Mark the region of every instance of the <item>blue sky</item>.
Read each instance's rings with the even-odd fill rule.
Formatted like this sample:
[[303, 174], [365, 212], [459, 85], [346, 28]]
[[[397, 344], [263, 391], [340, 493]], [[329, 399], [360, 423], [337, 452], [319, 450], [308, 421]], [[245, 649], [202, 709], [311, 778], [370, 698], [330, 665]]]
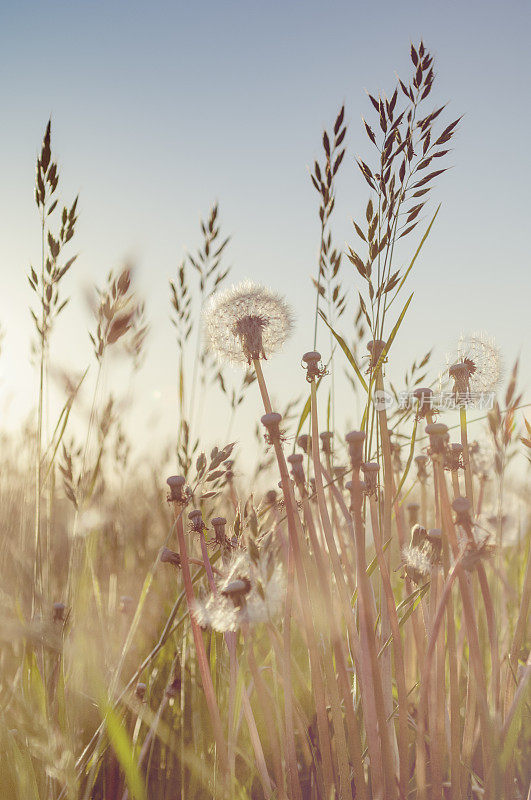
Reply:
[[[233, 280], [250, 277], [283, 292], [294, 306], [298, 324], [292, 342], [267, 368], [273, 393], [283, 400], [305, 391], [303, 378], [292, 369], [312, 343], [314, 297], [310, 277], [315, 271], [319, 235], [316, 198], [307, 169], [318, 154], [323, 126], [330, 127], [341, 104], [346, 104], [347, 154], [338, 179], [334, 235], [339, 246], [354, 242], [351, 218], [360, 218], [367, 200], [366, 186], [353, 161], [370, 150], [360, 119], [371, 112], [364, 90], [392, 93], [396, 74], [409, 74], [409, 44], [422, 38], [437, 62], [433, 103], [449, 102], [447, 122], [464, 113], [451, 158], [452, 169], [441, 177], [432, 197], [443, 204], [434, 229], [409, 281], [416, 294], [394, 349], [394, 382], [411, 361], [434, 344], [437, 367], [460, 334], [483, 329], [497, 339], [508, 367], [521, 354], [523, 383], [529, 386], [530, 362], [526, 349], [531, 281], [528, 236], [530, 168], [529, 147], [530, 5], [523, 2], [406, 2], [216, 2], [179, 3], [63, 2], [3, 4], [1, 12], [2, 191], [0, 195], [0, 322], [6, 333], [0, 364], [0, 401], [6, 423], [12, 424], [32, 408], [36, 378], [28, 362], [30, 339], [28, 265], [39, 260], [39, 224], [33, 200], [34, 163], [47, 118], [52, 115], [54, 152], [60, 166], [62, 195], [67, 201], [79, 192], [78, 262], [66, 281], [72, 300], [54, 335], [52, 349], [58, 362], [81, 371], [91, 359], [82, 291], [130, 258], [137, 264], [137, 278], [152, 324], [147, 365], [135, 387], [131, 421], [139, 431], [149, 424], [158, 443], [173, 439], [176, 414], [176, 352], [169, 320], [168, 284], [186, 250], [198, 244], [199, 218], [218, 199], [223, 229], [233, 237], [229, 253]], [[345, 260], [342, 277], [355, 298], [360, 278]], [[257, 405], [252, 397], [241, 414], [245, 426], [254, 423]], [[209, 420], [225, 416], [216, 395]]]

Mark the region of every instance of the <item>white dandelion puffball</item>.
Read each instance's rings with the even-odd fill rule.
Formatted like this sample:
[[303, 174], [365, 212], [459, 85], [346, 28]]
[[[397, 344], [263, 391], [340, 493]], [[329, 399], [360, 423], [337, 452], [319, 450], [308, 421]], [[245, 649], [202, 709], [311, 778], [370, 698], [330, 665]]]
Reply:
[[245, 281], [229, 289], [216, 293], [212, 298], [205, 314], [206, 334], [209, 347], [217, 354], [219, 359], [234, 365], [250, 364], [254, 359], [266, 359], [273, 353], [280, 349], [288, 337], [293, 327], [293, 317], [291, 309], [283, 297], [263, 286], [251, 282]]
[[493, 339], [483, 334], [474, 334], [469, 336], [461, 336], [457, 346], [457, 350], [447, 360], [447, 375], [453, 379], [458, 391], [485, 392], [494, 391], [499, 385], [502, 374], [502, 368], [500, 352], [499, 348]]
[[[253, 561], [246, 552], [236, 555], [216, 579], [217, 593], [195, 603], [194, 616], [198, 624], [210, 627], [218, 632], [237, 631], [243, 624], [253, 626], [271, 621], [282, 610], [286, 589], [284, 572], [281, 565], [275, 562], [262, 550], [257, 561]], [[247, 584], [244, 595], [240, 600], [233, 598], [228, 590], [237, 584]]]
[[426, 579], [429, 578], [431, 569], [431, 563], [425, 548], [419, 547], [405, 546], [402, 551], [403, 563], [410, 572], [410, 576], [414, 575], [420, 579], [422, 578]]

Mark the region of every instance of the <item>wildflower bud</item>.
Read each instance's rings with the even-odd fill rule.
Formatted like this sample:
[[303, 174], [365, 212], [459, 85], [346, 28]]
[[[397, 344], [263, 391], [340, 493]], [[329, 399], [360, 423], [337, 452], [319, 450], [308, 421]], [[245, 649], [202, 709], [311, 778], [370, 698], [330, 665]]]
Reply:
[[443, 454], [445, 453], [449, 437], [448, 432], [448, 427], [443, 423], [431, 423], [426, 426], [426, 433], [428, 434], [430, 441], [430, 448], [431, 454]]
[[386, 342], [382, 340], [375, 340], [368, 342], [367, 347], [370, 354], [370, 370], [374, 370], [378, 363], [386, 346]]
[[235, 606], [241, 607], [245, 602], [245, 596], [250, 592], [251, 584], [248, 578], [240, 578], [230, 581], [221, 591], [222, 595], [231, 599]]
[[66, 612], [67, 608], [65, 604], [61, 602], [54, 602], [52, 608], [52, 618], [53, 622], [64, 622], [66, 617]]
[[420, 387], [414, 390], [413, 395], [418, 402], [417, 419], [419, 420], [426, 417], [427, 414], [433, 410], [433, 391], [429, 388]]
[[320, 377], [324, 374], [324, 370], [321, 364], [321, 354], [316, 351], [311, 351], [304, 354], [302, 358], [307, 372], [306, 378], [308, 382], [310, 382]]
[[408, 523], [409, 521], [409, 527], [412, 527], [418, 523], [418, 516], [420, 507], [418, 503], [408, 503], [407, 508], [409, 518]]
[[271, 440], [280, 439], [280, 431], [279, 427], [282, 417], [280, 414], [274, 412], [266, 414], [261, 417], [261, 421], [264, 426], [267, 430], [268, 436]]
[[471, 523], [471, 517], [470, 513], [471, 509], [471, 503], [469, 499], [465, 497], [458, 497], [452, 502], [452, 507], [456, 514], [456, 523], [469, 527]]
[[179, 568], [181, 567], [181, 558], [179, 554], [172, 550], [164, 546], [160, 551], [160, 561], [165, 563], [169, 563]]
[[145, 683], [141, 682], [138, 682], [135, 688], [135, 694], [138, 699], [142, 702], [144, 701], [147, 687]]
[[287, 460], [291, 466], [291, 472], [294, 480], [297, 485], [303, 485], [305, 481], [304, 469], [303, 464], [304, 458], [303, 454], [298, 453], [287, 456]]
[[351, 464], [353, 470], [359, 470], [363, 460], [363, 446], [365, 438], [365, 433], [362, 431], [352, 431], [347, 433], [345, 438], [348, 445]]
[[234, 477], [234, 471], [233, 473], [232, 469], [227, 469], [227, 471], [225, 473], [225, 478], [228, 484], [229, 482], [229, 484], [233, 481]]
[[133, 598], [129, 596], [124, 595], [120, 597], [119, 606], [119, 611], [124, 614], [132, 614], [134, 607], [134, 602]]
[[186, 482], [184, 476], [170, 476], [166, 481], [169, 487], [170, 492], [169, 495], [169, 501], [179, 503], [184, 505], [187, 501], [184, 489]]
[[425, 483], [428, 479], [428, 475], [426, 467], [428, 460], [428, 456], [422, 454], [415, 457], [415, 461], [417, 468], [417, 477], [421, 483]]
[[205, 526], [202, 517], [202, 512], [198, 509], [193, 509], [188, 515], [188, 519], [190, 520], [192, 529], [194, 532], [201, 533]]
[[311, 438], [308, 434], [303, 434], [298, 437], [297, 441], [297, 445], [307, 454], [311, 454]]
[[322, 445], [322, 449], [325, 454], [332, 454], [332, 443], [333, 433], [329, 431], [325, 431], [320, 434]]
[[364, 462], [361, 466], [364, 476], [366, 487], [366, 492], [368, 495], [372, 495], [376, 494], [379, 468], [379, 465], [375, 462]]
[[277, 494], [276, 490], [272, 489], [267, 491], [266, 496], [266, 501], [272, 505], [276, 503], [277, 498]]

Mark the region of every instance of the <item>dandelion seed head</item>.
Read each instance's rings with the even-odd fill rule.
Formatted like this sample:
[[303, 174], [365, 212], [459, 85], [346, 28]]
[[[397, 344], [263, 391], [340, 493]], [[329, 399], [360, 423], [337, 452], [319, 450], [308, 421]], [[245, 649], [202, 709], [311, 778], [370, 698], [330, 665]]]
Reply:
[[[235, 554], [224, 568], [217, 581], [217, 593], [209, 595], [207, 599], [195, 603], [194, 614], [198, 624], [209, 627], [219, 632], [236, 631], [243, 623], [252, 626], [268, 621], [279, 613], [283, 604], [285, 589], [285, 580], [281, 565], [270, 557], [270, 551], [263, 547], [257, 560], [253, 561], [246, 552]], [[239, 586], [246, 593], [235, 602], [234, 593]]]
[[440, 376], [441, 386], [449, 376], [453, 380], [455, 391], [460, 393], [471, 392], [484, 392], [495, 391], [499, 385], [502, 375], [502, 365], [500, 351], [494, 340], [483, 333], [475, 333], [469, 336], [461, 335], [456, 348], [452, 354], [447, 355], [447, 365], [446, 372]]
[[408, 576], [417, 584], [430, 577], [431, 564], [427, 553], [424, 548], [419, 547], [405, 546], [402, 551], [403, 560]]
[[280, 349], [288, 337], [293, 327], [293, 316], [290, 308], [284, 298], [263, 286], [246, 281], [214, 295], [205, 314], [205, 325], [208, 345], [218, 356], [220, 360], [235, 365], [248, 365], [255, 359], [266, 359], [272, 354]]

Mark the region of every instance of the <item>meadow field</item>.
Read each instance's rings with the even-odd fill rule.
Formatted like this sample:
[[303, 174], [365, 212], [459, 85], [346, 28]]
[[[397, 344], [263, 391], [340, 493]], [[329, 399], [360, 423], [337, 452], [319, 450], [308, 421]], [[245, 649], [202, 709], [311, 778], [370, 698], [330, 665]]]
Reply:
[[[431, 269], [423, 249], [441, 213], [437, 193], [460, 123], [438, 99], [433, 58], [423, 42], [411, 44], [409, 73], [392, 83], [389, 95], [359, 94], [367, 149], [358, 157], [347, 149], [345, 107], [316, 139], [320, 154], [310, 169], [318, 246], [313, 277], [315, 301], [295, 324], [289, 291], [256, 274], [233, 285], [218, 204], [200, 221], [200, 242], [175, 271], [167, 297], [169, 370], [178, 374], [174, 429], [168, 432], [167, 449], [143, 461], [135, 448], [135, 431], [125, 422], [121, 392], [112, 386], [113, 357], [120, 352], [120, 370], [141, 380], [151, 324], [130, 264], [118, 265], [90, 297], [92, 361], [64, 372], [55, 361], [56, 327], [76, 286], [78, 199], [64, 198], [51, 123], [45, 124], [36, 164], [34, 221], [41, 235], [41, 257], [25, 275], [33, 329], [31, 354], [36, 386], [31, 417], [18, 429], [0, 430], [2, 457], [0, 476], [0, 800], [350, 800], [522, 800], [530, 795], [530, 494], [531, 428], [517, 362], [501, 369], [498, 348], [488, 337], [465, 331], [445, 370], [432, 363], [432, 342], [423, 334], [401, 386], [388, 379], [406, 316], [414, 315], [415, 271]], [[347, 244], [333, 239], [336, 180], [347, 163], [357, 169], [365, 214], [354, 220]], [[284, 397], [272, 404], [269, 387], [276, 354], [291, 335], [302, 345]], [[253, 409], [258, 457], [253, 464], [239, 446], [243, 403]], [[220, 439], [207, 447], [201, 403], [214, 389], [222, 394], [215, 420]], [[345, 406], [358, 409], [353, 430], [344, 429]], [[339, 376], [346, 376], [348, 391], [338, 391]]]

